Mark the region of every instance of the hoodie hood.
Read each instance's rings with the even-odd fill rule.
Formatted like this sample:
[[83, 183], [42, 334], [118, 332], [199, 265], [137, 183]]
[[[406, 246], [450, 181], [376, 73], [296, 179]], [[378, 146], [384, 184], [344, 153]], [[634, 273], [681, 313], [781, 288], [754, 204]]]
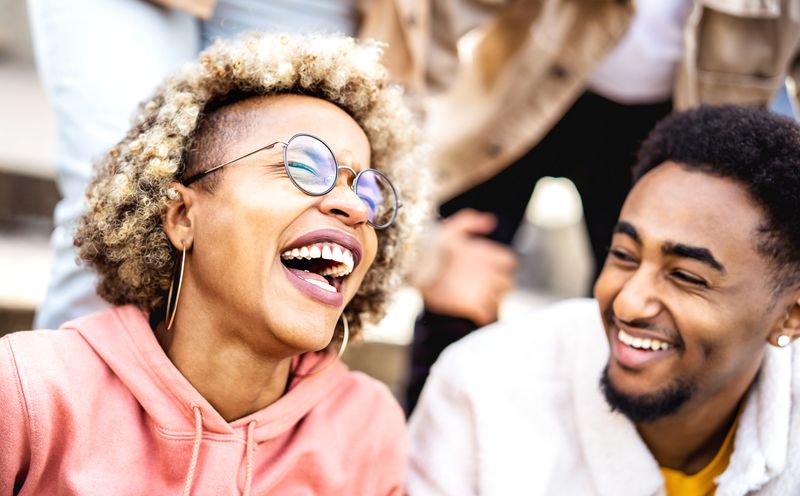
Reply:
[[322, 371], [333, 357], [326, 353], [306, 353], [292, 365], [298, 377], [284, 395], [268, 407], [229, 423], [206, 401], [172, 363], [161, 348], [143, 312], [128, 305], [66, 323], [60, 331], [17, 332], [0, 339], [0, 403], [4, 407], [0, 431], [0, 494], [101, 494], [129, 495], [192, 494], [237, 495], [264, 494], [402, 494], [407, 455], [403, 412], [385, 386], [361, 373], [348, 371], [338, 360]]
[[[321, 373], [293, 381], [287, 393], [274, 403], [263, 409], [229, 423], [198, 392], [173, 364], [160, 346], [144, 312], [136, 307], [128, 305], [65, 323], [62, 328], [77, 331], [131, 392], [157, 426], [174, 434], [194, 434], [196, 426], [196, 409], [201, 413], [203, 431], [218, 434], [244, 434], [249, 424], [254, 423], [254, 440], [259, 443], [272, 439], [284, 433], [299, 421], [335, 387], [348, 372], [345, 366], [338, 361]], [[297, 372], [302, 373], [312, 370], [332, 357], [324, 353], [309, 353], [300, 360], [296, 360]]]

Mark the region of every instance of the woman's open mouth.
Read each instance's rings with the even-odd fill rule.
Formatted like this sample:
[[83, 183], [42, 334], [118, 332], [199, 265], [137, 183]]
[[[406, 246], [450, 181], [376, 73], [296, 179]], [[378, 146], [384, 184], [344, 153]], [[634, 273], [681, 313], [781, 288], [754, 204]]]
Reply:
[[348, 277], [359, 264], [362, 257], [362, 246], [355, 237], [338, 229], [324, 228], [306, 233], [281, 249], [280, 260], [291, 283], [305, 295], [322, 303], [338, 307], [342, 305], [344, 299], [343, 288]]
[[292, 273], [306, 282], [329, 292], [336, 293], [341, 291], [343, 281], [352, 271], [355, 265], [354, 255], [350, 250], [336, 243], [326, 242], [322, 243], [314, 243], [284, 251], [281, 255], [281, 262]]

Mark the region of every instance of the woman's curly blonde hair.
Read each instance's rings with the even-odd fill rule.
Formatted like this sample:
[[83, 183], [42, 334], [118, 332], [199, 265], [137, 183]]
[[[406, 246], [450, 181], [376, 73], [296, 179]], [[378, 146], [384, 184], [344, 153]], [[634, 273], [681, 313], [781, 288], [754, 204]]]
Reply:
[[374, 323], [383, 317], [388, 297], [399, 283], [416, 233], [428, 213], [426, 168], [422, 159], [419, 130], [403, 101], [402, 90], [391, 84], [380, 60], [383, 48], [375, 42], [359, 43], [348, 37], [315, 35], [253, 34], [234, 41], [218, 41], [200, 55], [199, 59], [168, 78], [152, 99], [141, 106], [130, 131], [103, 159], [87, 191], [88, 208], [79, 221], [74, 241], [80, 259], [99, 273], [98, 294], [114, 305], [133, 304], [149, 312], [163, 308], [178, 254], [162, 229], [162, 215], [176, 195], [170, 184], [183, 176], [192, 142], [210, 106], [236, 93], [263, 95], [294, 93], [310, 95], [328, 100], [348, 112], [365, 131], [371, 145], [372, 167], [388, 173], [404, 202], [393, 227], [378, 232], [379, 248], [375, 261], [345, 313], [355, 337], [365, 323]]

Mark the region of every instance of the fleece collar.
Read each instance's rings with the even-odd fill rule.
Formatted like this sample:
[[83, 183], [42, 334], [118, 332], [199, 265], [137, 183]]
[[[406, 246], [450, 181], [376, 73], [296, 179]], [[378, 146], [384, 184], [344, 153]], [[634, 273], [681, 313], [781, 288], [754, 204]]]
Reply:
[[[578, 434], [584, 459], [599, 494], [605, 496], [625, 496], [664, 495], [663, 480], [656, 461], [640, 437], [633, 423], [621, 414], [611, 411], [599, 387], [599, 380], [608, 358], [608, 347], [598, 314], [595, 324], [597, 332], [587, 333], [595, 339], [582, 348], [582, 356], [577, 358], [572, 372], [573, 396]], [[734, 450], [726, 470], [718, 479], [717, 496], [743, 495], [761, 488], [779, 475], [792, 475], [783, 473], [787, 462], [791, 417], [793, 372], [800, 377], [800, 363], [793, 365], [794, 361], [800, 361], [800, 348], [796, 345], [786, 349], [778, 349], [768, 345], [759, 375], [749, 391], [734, 440]]]

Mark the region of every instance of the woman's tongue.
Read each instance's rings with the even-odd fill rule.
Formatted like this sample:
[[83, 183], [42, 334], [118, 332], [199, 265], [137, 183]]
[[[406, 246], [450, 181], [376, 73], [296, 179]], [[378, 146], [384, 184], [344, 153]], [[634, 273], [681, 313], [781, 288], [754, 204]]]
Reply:
[[292, 268], [289, 268], [290, 271], [298, 277], [316, 286], [327, 290], [332, 292], [336, 292], [336, 289], [332, 286], [330, 284], [326, 278], [316, 273], [304, 270]]

